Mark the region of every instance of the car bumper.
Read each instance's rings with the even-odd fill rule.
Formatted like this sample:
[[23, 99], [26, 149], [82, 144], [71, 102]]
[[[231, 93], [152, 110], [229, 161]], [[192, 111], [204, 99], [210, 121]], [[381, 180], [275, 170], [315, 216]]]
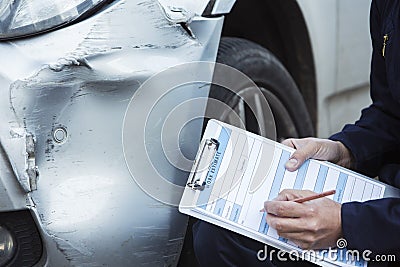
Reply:
[[[1, 185], [6, 189], [0, 192], [0, 197], [5, 199], [0, 211], [30, 209], [43, 240], [44, 252], [38, 266], [175, 266], [182, 246], [188, 218], [178, 213], [177, 207], [161, 203], [141, 190], [129, 171], [123, 153], [122, 131], [125, 113], [130, 101], [143, 82], [158, 72], [179, 64], [197, 61], [215, 61], [222, 26], [223, 18], [208, 18], [196, 17], [189, 26], [195, 35], [191, 36], [178, 24], [173, 24], [166, 19], [158, 3], [129, 0], [118, 2], [87, 20], [52, 32], [21, 40], [0, 43], [0, 51], [3, 63], [0, 67], [0, 89], [3, 96], [0, 101], [0, 137], [4, 167], [10, 162], [13, 169], [2, 168], [0, 175]], [[34, 158], [38, 177], [26, 175], [26, 155], [17, 149], [20, 145], [15, 145], [15, 129], [21, 129], [35, 138]], [[195, 87], [184, 92], [183, 100], [208, 95], [208, 87]], [[162, 167], [179, 182], [186, 181], [186, 173], [178, 170], [171, 165], [166, 164]], [[197, 149], [197, 142], [183, 142], [182, 149], [191, 153]], [[200, 138], [202, 123], [193, 123], [190, 131], [199, 133], [193, 139]], [[165, 142], [176, 142], [176, 136], [168, 136]], [[161, 151], [162, 147], [156, 147], [155, 156]]]

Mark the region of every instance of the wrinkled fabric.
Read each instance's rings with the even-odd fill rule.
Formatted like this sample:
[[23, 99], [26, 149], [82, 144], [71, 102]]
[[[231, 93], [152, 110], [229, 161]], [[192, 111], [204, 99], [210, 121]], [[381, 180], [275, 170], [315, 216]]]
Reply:
[[[371, 106], [363, 110], [361, 118], [354, 124], [346, 125], [342, 131], [334, 135], [330, 139], [342, 142], [352, 153], [355, 161], [355, 170], [372, 177], [379, 176], [382, 181], [400, 188], [400, 41], [400, 0], [373, 0], [371, 7], [370, 25], [373, 50], [371, 70], [371, 97], [373, 102]], [[379, 254], [394, 255], [400, 260], [400, 198], [389, 198], [359, 203], [354, 202], [342, 204], [342, 228], [344, 237], [348, 243], [348, 248], [355, 249], [361, 251], [368, 250], [372, 251], [373, 255]], [[387, 40], [383, 56], [384, 40], [386, 34]]]

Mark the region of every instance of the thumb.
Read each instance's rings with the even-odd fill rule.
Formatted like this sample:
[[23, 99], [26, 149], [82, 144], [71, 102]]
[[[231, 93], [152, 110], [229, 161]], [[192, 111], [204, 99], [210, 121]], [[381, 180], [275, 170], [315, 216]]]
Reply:
[[299, 140], [292, 140], [292, 141], [298, 149], [294, 152], [288, 161], [285, 166], [288, 171], [296, 171], [304, 162], [312, 157], [317, 153], [318, 149], [318, 144], [314, 142], [307, 142], [304, 146], [300, 146], [295, 143]]
[[296, 148], [296, 147], [294, 143], [295, 139], [291, 138], [287, 139], [286, 139], [281, 142], [282, 144], [292, 148]]

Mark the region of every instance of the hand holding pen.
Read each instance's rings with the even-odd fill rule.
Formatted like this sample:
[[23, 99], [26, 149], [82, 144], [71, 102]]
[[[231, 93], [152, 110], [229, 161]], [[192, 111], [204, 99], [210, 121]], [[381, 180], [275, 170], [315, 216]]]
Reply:
[[[313, 200], [321, 198], [328, 196], [333, 195], [336, 193], [336, 190], [331, 190], [329, 191], [328, 191], [314, 195], [309, 196], [305, 197], [301, 197], [290, 201], [292, 201], [298, 203], [304, 203], [304, 202]], [[261, 212], [265, 212], [265, 208], [264, 208], [259, 211]]]
[[334, 201], [326, 196], [334, 194], [334, 190], [318, 194], [308, 190], [294, 190], [284, 190], [279, 194], [277, 198], [271, 201], [266, 201], [264, 207], [266, 214], [266, 221], [268, 225], [276, 230], [279, 236], [290, 240], [299, 246], [304, 249], [320, 249], [330, 247], [335, 247], [337, 240], [342, 237], [341, 220], [341, 204]]

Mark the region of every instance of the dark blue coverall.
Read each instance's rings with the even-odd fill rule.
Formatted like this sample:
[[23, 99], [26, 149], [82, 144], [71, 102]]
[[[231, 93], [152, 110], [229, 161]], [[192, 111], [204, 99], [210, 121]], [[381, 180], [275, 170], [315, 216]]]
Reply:
[[[361, 118], [354, 124], [346, 125], [342, 131], [334, 135], [330, 139], [340, 141], [352, 152], [355, 162], [354, 169], [371, 177], [378, 175], [382, 181], [400, 188], [400, 0], [373, 0], [371, 8], [370, 25], [373, 48], [371, 71], [371, 95], [373, 102], [371, 106], [363, 110]], [[369, 250], [373, 252], [370, 258], [377, 254], [396, 255], [396, 259], [400, 262], [400, 198], [388, 198], [360, 203], [354, 202], [342, 204], [342, 228], [343, 236], [348, 242], [347, 248], [360, 251]], [[197, 222], [193, 228], [194, 245], [196, 256], [201, 266], [272, 266], [276, 264], [280, 266], [298, 266], [300, 262], [260, 262], [255, 254], [265, 246], [258, 242], [204, 222]]]

